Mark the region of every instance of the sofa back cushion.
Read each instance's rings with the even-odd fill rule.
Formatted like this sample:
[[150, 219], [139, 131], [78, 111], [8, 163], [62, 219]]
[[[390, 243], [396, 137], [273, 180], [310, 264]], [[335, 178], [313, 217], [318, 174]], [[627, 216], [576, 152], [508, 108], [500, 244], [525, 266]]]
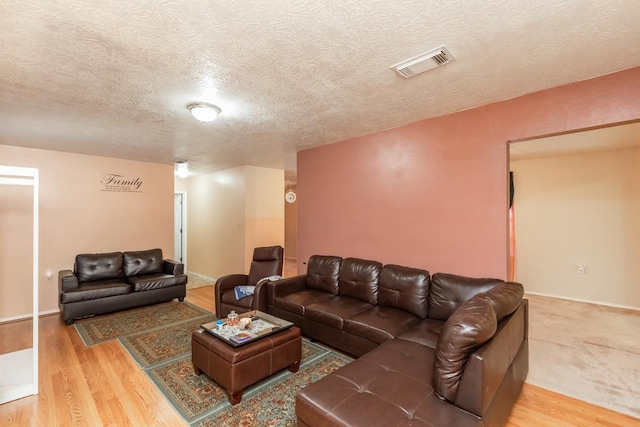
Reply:
[[434, 370], [433, 374], [434, 390], [438, 396], [450, 402], [455, 402], [459, 386], [465, 367], [470, 356], [477, 348], [493, 337], [497, 329], [497, 318], [490, 302], [479, 296], [475, 296], [461, 305], [448, 319], [445, 323], [438, 339], [435, 352]]
[[520, 305], [524, 295], [524, 289], [522, 284], [514, 282], [506, 282], [495, 285], [490, 291], [484, 293], [478, 294], [478, 297], [483, 299], [489, 302], [494, 310], [495, 311], [498, 323], [517, 309]]
[[315, 289], [338, 295], [338, 279], [342, 258], [334, 256], [313, 255], [309, 258], [306, 277], [306, 288]]
[[339, 295], [353, 297], [364, 301], [377, 306], [378, 296], [378, 282], [382, 266], [379, 262], [354, 258], [345, 258], [342, 262], [338, 279]]
[[378, 284], [378, 305], [398, 308], [411, 313], [423, 319], [427, 319], [428, 309], [428, 296], [430, 279], [429, 272], [425, 270], [394, 265], [385, 265], [382, 269]]
[[127, 277], [149, 274], [162, 273], [163, 256], [161, 249], [150, 249], [152, 250], [136, 251], [132, 251], [124, 252], [124, 275]]
[[80, 254], [75, 257], [75, 272], [80, 283], [84, 282], [114, 279], [122, 279], [123, 273], [123, 256], [121, 252], [111, 252], [113, 253], [90, 254]]
[[472, 278], [443, 273], [435, 273], [431, 279], [428, 309], [428, 314], [430, 319], [441, 320], [446, 321], [453, 312], [463, 303], [477, 294], [488, 291], [496, 285], [505, 282], [499, 279], [485, 278]]

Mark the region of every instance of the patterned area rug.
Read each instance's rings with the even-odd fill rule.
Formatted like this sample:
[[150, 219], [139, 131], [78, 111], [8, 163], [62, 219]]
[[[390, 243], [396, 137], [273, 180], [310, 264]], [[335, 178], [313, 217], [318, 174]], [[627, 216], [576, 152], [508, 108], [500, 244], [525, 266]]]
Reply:
[[[159, 328], [162, 329], [169, 325], [185, 321], [206, 318], [214, 318], [212, 313], [187, 302], [179, 302], [174, 300], [169, 302], [95, 317], [79, 320], [74, 323], [74, 327], [87, 347], [133, 334], [145, 332]], [[200, 320], [200, 324], [208, 322]]]
[[296, 426], [294, 402], [296, 393], [305, 386], [321, 378], [352, 361], [352, 359], [321, 346], [303, 339], [301, 367], [297, 373], [291, 373], [286, 369], [244, 390], [242, 401], [231, 407], [225, 390], [204, 374], [195, 375], [191, 360], [191, 331], [204, 322], [197, 323], [194, 318], [193, 322], [125, 337], [118, 339], [176, 410], [190, 426], [214, 427], [212, 426]]

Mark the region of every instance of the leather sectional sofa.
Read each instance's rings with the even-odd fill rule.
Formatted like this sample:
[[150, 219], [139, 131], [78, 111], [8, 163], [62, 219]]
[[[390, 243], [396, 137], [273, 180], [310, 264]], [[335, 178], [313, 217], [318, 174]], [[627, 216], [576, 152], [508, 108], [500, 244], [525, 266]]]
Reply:
[[358, 259], [316, 255], [309, 258], [307, 274], [268, 284], [267, 312], [293, 322], [308, 336], [360, 358], [301, 390], [296, 399], [297, 426], [492, 426], [504, 426], [528, 373], [528, 304], [521, 284], [494, 279], [470, 278], [438, 272], [432, 276], [425, 270]]
[[141, 251], [117, 252], [94, 254], [81, 254], [76, 256], [73, 270], [61, 270], [58, 275], [59, 301], [60, 314], [64, 322], [68, 325], [81, 318], [168, 301], [177, 298], [182, 302], [186, 295], [187, 277], [184, 273], [184, 264], [163, 257], [161, 248]]

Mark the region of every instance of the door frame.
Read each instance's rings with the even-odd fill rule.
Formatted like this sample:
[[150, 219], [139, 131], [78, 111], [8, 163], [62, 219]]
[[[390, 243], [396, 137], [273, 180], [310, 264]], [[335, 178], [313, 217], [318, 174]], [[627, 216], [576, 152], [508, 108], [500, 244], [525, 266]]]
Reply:
[[[182, 262], [184, 266], [184, 271], [187, 275], [187, 191], [175, 191], [173, 196], [177, 195], [181, 195], [181, 205], [182, 227], [181, 239], [182, 253]], [[175, 196], [174, 198], [174, 213], [175, 211]], [[174, 235], [175, 233], [175, 218], [174, 220]]]

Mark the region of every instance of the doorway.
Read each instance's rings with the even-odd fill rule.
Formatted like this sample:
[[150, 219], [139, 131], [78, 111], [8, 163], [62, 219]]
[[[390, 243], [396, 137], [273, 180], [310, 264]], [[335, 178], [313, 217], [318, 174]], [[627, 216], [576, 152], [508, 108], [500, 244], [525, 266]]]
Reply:
[[[31, 256], [27, 255], [29, 251], [25, 251], [22, 256], [31, 260], [32, 296], [30, 315], [25, 315], [29, 309], [27, 300], [24, 305], [13, 297], [4, 299], [4, 304], [0, 305], [0, 319], [4, 318], [25, 319], [22, 321], [3, 325], [3, 344], [0, 348], [0, 404], [38, 393], [38, 365], [39, 273], [39, 170], [34, 168], [0, 166], [0, 187], [9, 186], [20, 191], [1, 192], [5, 199], [0, 204], [3, 208], [3, 219], [0, 223], [0, 229], [5, 228], [3, 235], [11, 230], [15, 233], [8, 238], [30, 235], [28, 229], [31, 228]], [[22, 265], [19, 261], [12, 257], [20, 248], [25, 249], [29, 246], [18, 237], [15, 240], [8, 258], [6, 251], [2, 251], [5, 259], [13, 265]], [[21, 271], [16, 277], [22, 276], [22, 280], [6, 280], [1, 283], [2, 291], [8, 295], [12, 294], [12, 285], [16, 282], [26, 282], [29, 275], [26, 271], [23, 277]], [[29, 335], [24, 329], [23, 324], [31, 327], [31, 346], [24, 337]], [[30, 187], [30, 193], [18, 189]], [[19, 311], [14, 313], [16, 306]], [[22, 264], [26, 267], [29, 263]]]
[[640, 279], [640, 268], [637, 262], [640, 257], [640, 121], [509, 143], [509, 170], [514, 173], [515, 261], [515, 281], [523, 283], [529, 303], [529, 365], [528, 383], [638, 418], [637, 396], [640, 391], [634, 376], [640, 357], [640, 341], [635, 333], [639, 325], [640, 291], [636, 285]]
[[637, 260], [640, 255], [640, 224], [638, 208], [640, 204], [640, 122], [632, 122], [509, 143], [510, 169], [513, 173], [514, 186], [515, 248], [515, 280], [527, 283], [527, 292], [550, 296], [635, 309], [640, 308], [640, 291], [634, 285], [640, 278], [640, 269]]

